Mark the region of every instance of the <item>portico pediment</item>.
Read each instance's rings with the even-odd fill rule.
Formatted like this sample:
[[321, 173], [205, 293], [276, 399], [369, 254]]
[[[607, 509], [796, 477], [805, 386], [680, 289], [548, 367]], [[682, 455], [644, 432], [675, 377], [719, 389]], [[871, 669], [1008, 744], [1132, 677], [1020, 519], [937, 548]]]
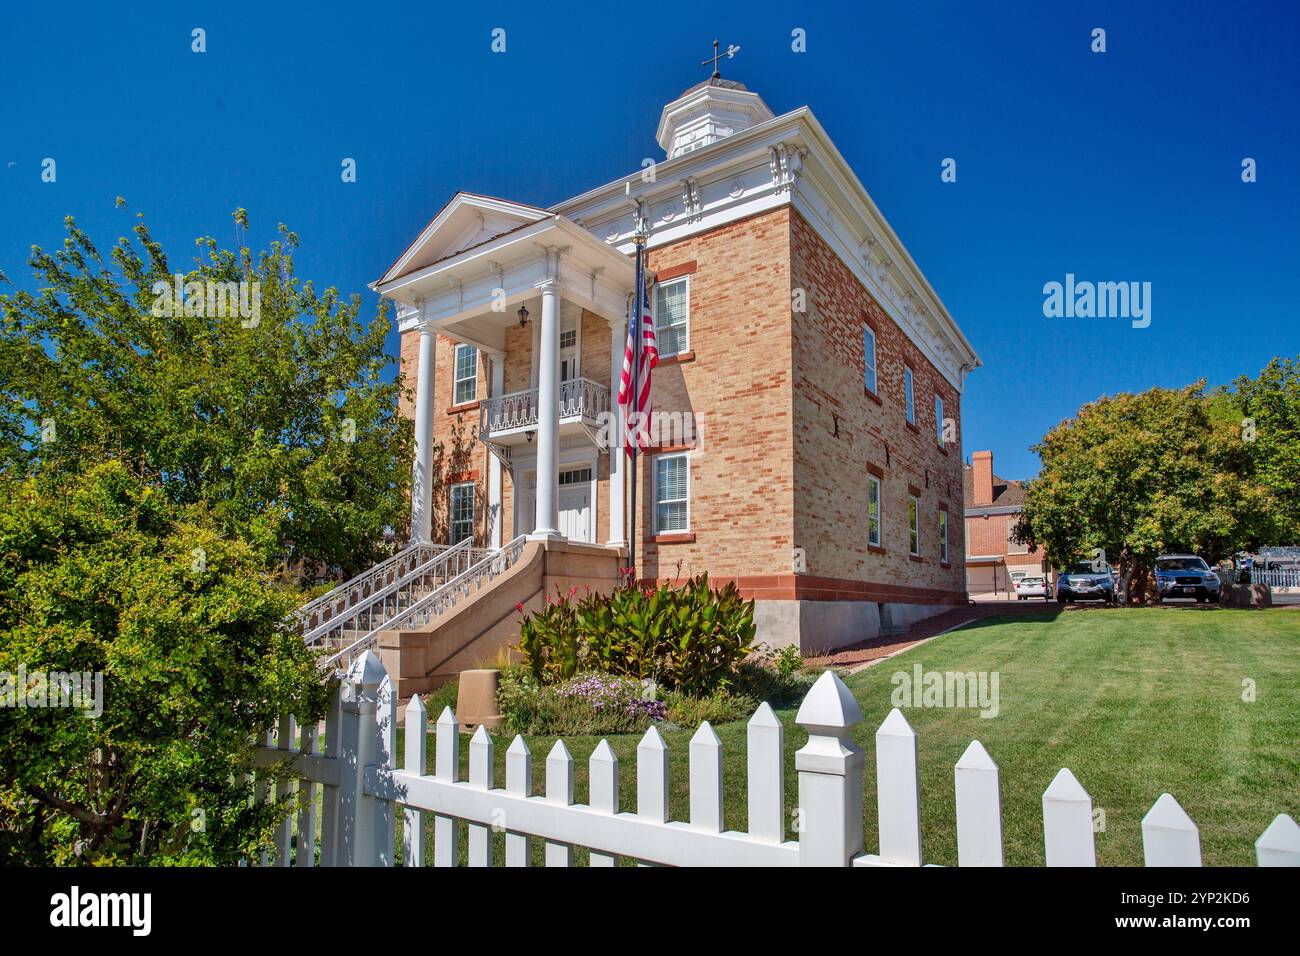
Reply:
[[462, 191], [457, 193], [429, 223], [416, 239], [379, 280], [382, 285], [507, 234], [512, 231], [550, 217], [552, 213], [538, 207]]

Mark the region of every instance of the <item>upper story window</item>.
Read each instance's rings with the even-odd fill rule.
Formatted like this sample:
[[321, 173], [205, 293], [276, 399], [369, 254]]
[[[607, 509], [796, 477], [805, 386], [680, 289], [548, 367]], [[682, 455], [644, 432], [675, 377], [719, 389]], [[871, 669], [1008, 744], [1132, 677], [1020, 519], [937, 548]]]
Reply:
[[946, 509], [942, 509], [938, 512], [939, 524], [940, 552], [940, 561], [946, 565], [949, 561], [948, 518], [948, 513]]
[[868, 475], [867, 481], [868, 487], [868, 545], [879, 547], [881, 542], [881, 484], [880, 479], [873, 475]]
[[684, 532], [689, 529], [689, 456], [685, 453], [658, 456], [655, 460], [654, 477], [655, 533]]
[[457, 405], [474, 401], [477, 396], [477, 350], [473, 345], [457, 344], [455, 354], [454, 383], [454, 397], [453, 404]]
[[944, 411], [943, 400], [941, 396], [936, 395], [934, 400], [935, 416], [936, 439], [940, 447], [944, 447]]
[[919, 499], [915, 496], [909, 495], [908, 511], [909, 515], [909, 555], [920, 556], [919, 519]]
[[915, 424], [915, 412], [914, 391], [913, 372], [909, 366], [904, 366], [905, 405], [907, 422], [911, 424]]
[[450, 508], [449, 521], [450, 543], [455, 544], [467, 538], [473, 538], [475, 521], [474, 510], [474, 499], [475, 487], [473, 482], [454, 483], [450, 488]]
[[689, 351], [689, 275], [661, 283], [655, 285], [654, 308], [656, 343], [659, 356], [666, 358]]
[[863, 348], [865, 368], [865, 388], [874, 394], [877, 393], [876, 333], [869, 325], [864, 325], [863, 340]]

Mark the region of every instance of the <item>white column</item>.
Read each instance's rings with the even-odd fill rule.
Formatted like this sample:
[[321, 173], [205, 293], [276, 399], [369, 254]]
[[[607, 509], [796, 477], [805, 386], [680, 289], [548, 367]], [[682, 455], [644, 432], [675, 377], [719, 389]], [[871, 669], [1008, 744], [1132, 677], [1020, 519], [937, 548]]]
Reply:
[[433, 434], [434, 388], [436, 353], [436, 333], [428, 325], [421, 325], [419, 351], [415, 417], [415, 449], [411, 498], [411, 527], [410, 538], [412, 543], [426, 543], [430, 541]]
[[[502, 464], [497, 456], [489, 451], [489, 498], [490, 546], [494, 548], [501, 548], [503, 541], [503, 511]], [[490, 398], [498, 398], [504, 393], [504, 371], [505, 357], [504, 353], [494, 353], [490, 355], [491, 367], [491, 379]]]
[[538, 445], [537, 454], [535, 528], [532, 536], [558, 537], [558, 432], [560, 305], [558, 283], [551, 281], [542, 287], [542, 310], [538, 367]]
[[626, 499], [626, 455], [622, 445], [622, 411], [617, 401], [626, 344], [626, 325], [622, 322], [611, 322], [610, 400], [609, 459], [610, 528], [608, 544], [616, 546], [626, 546], [627, 538], [625, 521]]

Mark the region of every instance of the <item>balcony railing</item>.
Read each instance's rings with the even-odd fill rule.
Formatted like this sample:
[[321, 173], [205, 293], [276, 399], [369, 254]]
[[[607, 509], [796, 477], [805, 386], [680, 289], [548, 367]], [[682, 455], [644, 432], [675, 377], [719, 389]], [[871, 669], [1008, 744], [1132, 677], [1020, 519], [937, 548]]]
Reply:
[[[535, 429], [539, 422], [538, 389], [532, 389], [490, 398], [480, 404], [480, 433], [485, 440], [491, 436], [513, 431]], [[609, 388], [582, 377], [561, 383], [556, 417], [560, 421], [577, 419], [594, 421], [610, 407]]]

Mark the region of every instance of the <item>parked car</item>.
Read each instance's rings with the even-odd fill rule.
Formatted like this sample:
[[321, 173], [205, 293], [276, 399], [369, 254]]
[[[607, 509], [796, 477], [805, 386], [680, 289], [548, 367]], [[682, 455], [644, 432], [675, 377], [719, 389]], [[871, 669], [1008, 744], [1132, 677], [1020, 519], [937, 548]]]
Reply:
[[1050, 597], [1050, 588], [1046, 579], [1040, 575], [1033, 577], [1025, 577], [1015, 582], [1015, 590], [1018, 600], [1025, 600], [1032, 597], [1040, 597], [1046, 600]]
[[1156, 561], [1155, 573], [1159, 600], [1186, 598], [1202, 603], [1208, 601], [1219, 601], [1221, 582], [1219, 577], [1202, 558], [1194, 555], [1159, 555]]
[[1103, 570], [1097, 571], [1091, 562], [1077, 562], [1059, 573], [1056, 589], [1058, 603], [1072, 603], [1077, 600], [1101, 600], [1111, 604], [1115, 602], [1115, 575], [1112, 568], [1107, 564]]

